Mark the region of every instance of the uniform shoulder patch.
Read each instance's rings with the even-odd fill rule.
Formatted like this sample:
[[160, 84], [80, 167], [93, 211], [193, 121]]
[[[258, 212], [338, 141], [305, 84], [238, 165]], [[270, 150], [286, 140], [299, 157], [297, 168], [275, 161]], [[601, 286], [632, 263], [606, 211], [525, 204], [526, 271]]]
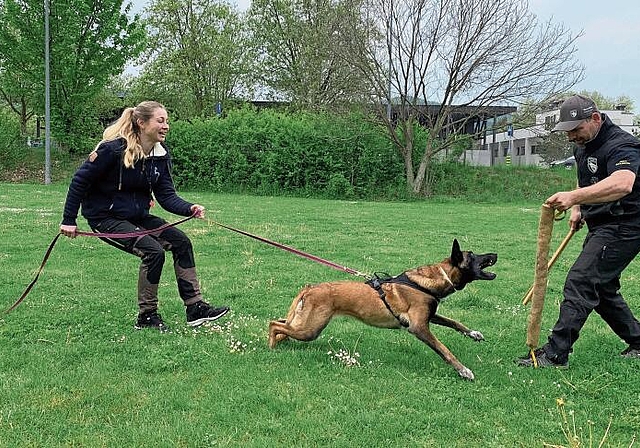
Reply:
[[616, 164], [616, 166], [626, 166], [631, 164], [629, 160], [624, 159], [619, 161]]
[[88, 160], [89, 162], [93, 162], [97, 159], [98, 155], [97, 151], [94, 150], [94, 151], [89, 154]]

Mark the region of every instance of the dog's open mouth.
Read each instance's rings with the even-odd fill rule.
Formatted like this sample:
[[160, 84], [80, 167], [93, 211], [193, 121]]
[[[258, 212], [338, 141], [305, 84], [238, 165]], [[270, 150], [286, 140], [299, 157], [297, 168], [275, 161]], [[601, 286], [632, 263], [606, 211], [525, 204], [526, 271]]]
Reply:
[[496, 278], [496, 274], [492, 272], [485, 271], [485, 269], [489, 267], [494, 265], [497, 261], [497, 254], [486, 254], [481, 256], [478, 264], [479, 270], [479, 276], [478, 274], [479, 279], [488, 280], [492, 280]]

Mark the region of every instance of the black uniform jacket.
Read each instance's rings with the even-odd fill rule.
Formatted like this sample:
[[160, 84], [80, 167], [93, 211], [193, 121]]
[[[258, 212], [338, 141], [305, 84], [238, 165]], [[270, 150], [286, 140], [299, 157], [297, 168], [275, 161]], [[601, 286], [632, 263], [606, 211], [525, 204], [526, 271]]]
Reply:
[[631, 193], [616, 201], [599, 204], [585, 204], [581, 205], [582, 216], [590, 227], [611, 222], [630, 221], [640, 221], [640, 177], [638, 173], [640, 165], [640, 140], [623, 130], [612, 122], [606, 115], [602, 114], [604, 120], [596, 137], [583, 147], [575, 147], [574, 152], [576, 160], [579, 187], [586, 187], [602, 180], [618, 170], [630, 170], [636, 174], [636, 180]]

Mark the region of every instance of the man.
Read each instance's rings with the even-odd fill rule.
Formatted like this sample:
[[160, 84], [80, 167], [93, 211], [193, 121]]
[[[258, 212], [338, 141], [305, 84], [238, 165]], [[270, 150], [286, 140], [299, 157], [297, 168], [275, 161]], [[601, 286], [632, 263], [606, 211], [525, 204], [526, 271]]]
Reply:
[[[640, 324], [619, 292], [621, 273], [640, 251], [640, 180], [637, 175], [640, 164], [640, 141], [616, 125], [605, 114], [600, 113], [592, 99], [577, 94], [565, 100], [560, 109], [560, 120], [551, 132], [564, 131], [574, 148], [579, 186], [575, 190], [558, 192], [544, 202], [558, 211], [571, 210], [569, 225], [577, 231], [586, 223], [588, 230], [581, 252], [566, 277], [559, 317], [545, 345], [534, 352], [538, 367], [568, 367], [568, 357], [589, 314], [595, 310], [618, 336], [629, 345], [620, 355], [629, 358], [640, 358]], [[534, 366], [534, 360], [530, 356], [515, 360], [519, 366]]]

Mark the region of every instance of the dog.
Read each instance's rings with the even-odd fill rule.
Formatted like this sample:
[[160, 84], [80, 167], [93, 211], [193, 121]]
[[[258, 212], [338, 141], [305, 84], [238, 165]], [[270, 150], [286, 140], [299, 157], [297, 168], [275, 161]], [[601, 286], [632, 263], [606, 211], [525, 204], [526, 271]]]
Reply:
[[396, 277], [383, 278], [375, 277], [366, 282], [346, 281], [327, 282], [304, 287], [291, 304], [286, 319], [271, 321], [269, 325], [268, 346], [273, 349], [280, 342], [290, 337], [302, 341], [311, 341], [316, 339], [334, 316], [339, 315], [351, 316], [371, 326], [392, 329], [404, 328], [430, 347], [455, 369], [462, 378], [474, 380], [474, 373], [462, 364], [445, 345], [434, 336], [430, 329], [430, 323], [452, 328], [476, 341], [484, 340], [482, 333], [468, 328], [455, 320], [436, 314], [439, 301], [454, 292], [461, 290], [469, 283], [476, 280], [493, 280], [497, 275], [483, 270], [497, 263], [497, 253], [475, 254], [470, 251], [461, 251], [458, 241], [454, 239], [450, 257], [437, 264], [427, 265], [411, 269]]

